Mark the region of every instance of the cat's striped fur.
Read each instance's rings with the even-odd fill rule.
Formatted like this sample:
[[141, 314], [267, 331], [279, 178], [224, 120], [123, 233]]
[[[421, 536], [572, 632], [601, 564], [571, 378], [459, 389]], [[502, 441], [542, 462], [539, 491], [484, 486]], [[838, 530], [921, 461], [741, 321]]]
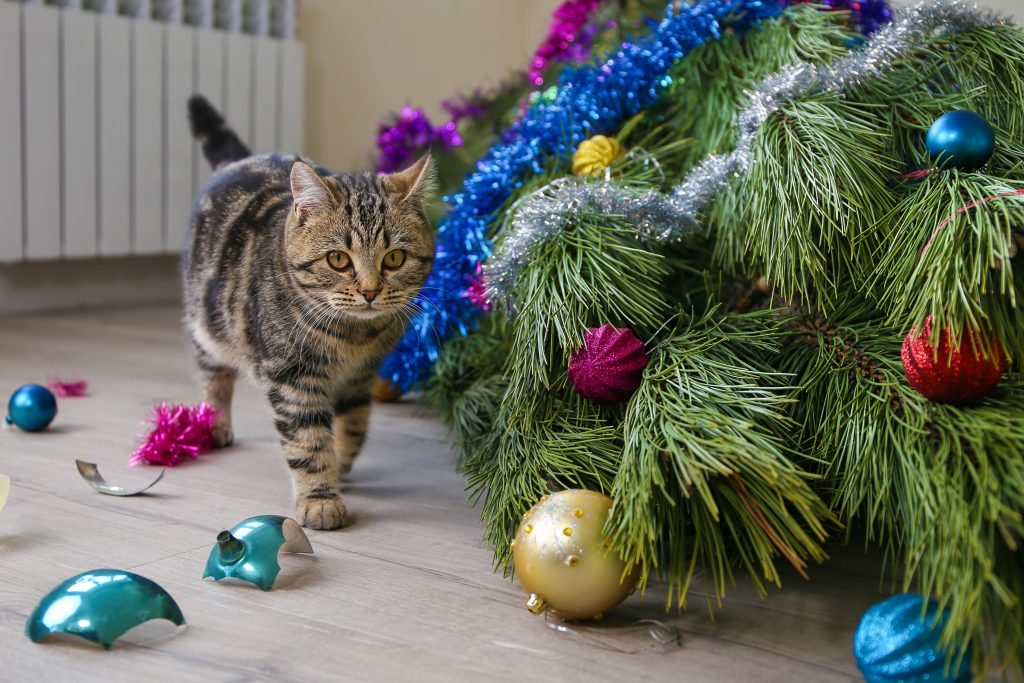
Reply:
[[341, 502], [341, 479], [362, 447], [367, 429], [371, 388], [380, 362], [403, 332], [410, 308], [433, 263], [433, 239], [423, 208], [432, 184], [432, 165], [426, 156], [405, 172], [389, 175], [335, 175], [283, 154], [248, 156], [248, 151], [204, 99], [196, 97], [189, 103], [193, 129], [216, 173], [195, 199], [189, 240], [182, 259], [186, 326], [205, 385], [205, 400], [223, 412], [214, 431], [218, 447], [233, 442], [230, 407], [233, 385], [241, 370], [252, 375], [264, 389], [295, 486], [297, 519], [310, 528], [330, 529], [343, 525], [345, 510]]

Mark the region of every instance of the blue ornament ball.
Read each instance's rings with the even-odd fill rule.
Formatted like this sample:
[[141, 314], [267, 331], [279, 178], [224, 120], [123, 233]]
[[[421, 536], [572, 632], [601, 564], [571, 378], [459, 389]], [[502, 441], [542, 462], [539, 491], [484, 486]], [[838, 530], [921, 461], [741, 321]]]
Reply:
[[871, 607], [863, 615], [854, 636], [854, 654], [859, 668], [867, 683], [971, 683], [970, 665], [971, 653], [969, 648], [956, 666], [946, 667], [947, 655], [937, 647], [947, 613], [939, 613], [937, 604], [917, 594], [905, 593], [894, 596]]
[[35, 384], [27, 384], [16, 390], [12, 395], [8, 404], [8, 414], [6, 420], [9, 424], [13, 424], [25, 431], [33, 432], [43, 430], [52, 422], [57, 412], [57, 403], [54, 395], [48, 388]]
[[943, 169], [956, 168], [967, 171], [973, 171], [984, 165], [992, 155], [994, 149], [995, 137], [991, 126], [981, 115], [969, 110], [955, 110], [946, 113], [936, 119], [929, 129], [926, 138], [926, 145], [928, 153]]

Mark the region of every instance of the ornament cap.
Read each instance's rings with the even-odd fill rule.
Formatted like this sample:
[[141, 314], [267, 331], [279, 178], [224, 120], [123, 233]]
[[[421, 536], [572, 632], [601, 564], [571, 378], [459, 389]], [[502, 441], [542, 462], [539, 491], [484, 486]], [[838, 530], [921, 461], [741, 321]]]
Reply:
[[546, 608], [546, 602], [536, 594], [532, 593], [528, 599], [526, 605], [530, 612], [534, 614], [541, 614]]
[[594, 135], [580, 143], [572, 159], [572, 174], [580, 176], [588, 176], [598, 174], [624, 155], [625, 151], [622, 146], [616, 138], [602, 135]]

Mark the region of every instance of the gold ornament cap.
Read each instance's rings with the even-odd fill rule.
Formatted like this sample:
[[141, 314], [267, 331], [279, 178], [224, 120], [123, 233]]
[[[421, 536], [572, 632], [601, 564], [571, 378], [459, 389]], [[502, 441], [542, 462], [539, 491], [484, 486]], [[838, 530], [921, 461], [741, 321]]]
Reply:
[[581, 142], [573, 155], [571, 171], [574, 175], [587, 176], [599, 173], [608, 167], [626, 152], [617, 139], [601, 135], [596, 135]]
[[535, 613], [547, 609], [566, 619], [591, 619], [604, 614], [632, 593], [637, 580], [637, 572], [625, 573], [625, 563], [611, 550], [602, 532], [612, 506], [612, 499], [600, 493], [586, 490], [568, 490], [546, 496], [524, 516], [512, 546], [515, 571], [524, 588], [531, 594], [527, 607]]
[[375, 401], [383, 403], [388, 403], [397, 401], [404, 393], [390, 381], [379, 377], [375, 379], [372, 391], [372, 396]]

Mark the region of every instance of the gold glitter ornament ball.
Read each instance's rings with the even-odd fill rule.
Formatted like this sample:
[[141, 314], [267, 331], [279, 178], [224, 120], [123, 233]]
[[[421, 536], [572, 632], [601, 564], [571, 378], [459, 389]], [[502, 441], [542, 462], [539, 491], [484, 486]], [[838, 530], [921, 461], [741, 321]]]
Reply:
[[625, 565], [614, 552], [610, 552], [602, 531], [612, 505], [612, 498], [596, 492], [585, 490], [566, 490], [543, 497], [523, 518], [512, 546], [515, 571], [522, 585], [531, 596], [527, 604], [531, 611], [538, 613], [547, 609], [566, 619], [586, 619], [600, 617], [630, 594], [635, 587], [637, 576], [635, 571], [623, 577]]
[[574, 175], [583, 176], [593, 175], [601, 172], [622, 156], [626, 152], [616, 138], [600, 135], [596, 135], [581, 142], [573, 155], [571, 170]]

